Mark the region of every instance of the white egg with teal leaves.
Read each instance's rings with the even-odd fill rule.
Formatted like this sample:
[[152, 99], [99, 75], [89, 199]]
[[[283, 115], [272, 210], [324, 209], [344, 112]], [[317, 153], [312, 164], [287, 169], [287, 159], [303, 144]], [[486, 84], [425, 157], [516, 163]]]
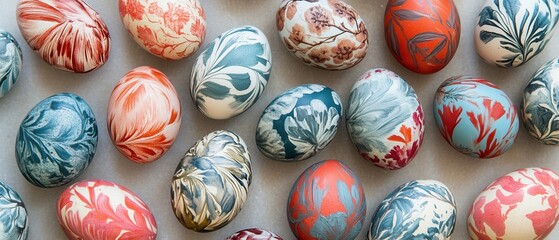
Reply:
[[13, 240], [27, 240], [29, 221], [28, 212], [25, 205], [20, 196], [15, 190], [8, 185], [0, 181], [0, 239]]
[[7, 94], [12, 88], [15, 84], [19, 77], [22, 67], [22, 54], [21, 49], [16, 39], [8, 32], [4, 30], [0, 29], [0, 98]]

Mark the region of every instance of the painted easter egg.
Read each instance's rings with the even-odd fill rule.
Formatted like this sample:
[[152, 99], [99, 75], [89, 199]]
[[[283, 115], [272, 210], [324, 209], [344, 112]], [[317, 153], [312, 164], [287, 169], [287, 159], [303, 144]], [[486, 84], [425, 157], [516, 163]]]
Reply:
[[9, 186], [2, 182], [0, 182], [0, 239], [13, 240], [27, 240], [29, 222], [26, 207], [18, 193]]
[[517, 67], [527, 62], [540, 53], [545, 47], [552, 35], [559, 18], [559, 3], [555, 0], [487, 0], [480, 13], [475, 26], [474, 35], [474, 40], [477, 52], [484, 60], [492, 64], [502, 67]]
[[270, 46], [266, 37], [258, 28], [251, 26], [244, 26], [229, 30], [216, 38], [198, 57], [192, 69], [190, 87], [191, 97], [198, 110], [208, 117], [214, 119], [227, 119], [243, 113], [255, 103], [263, 92], [269, 78], [272, 67], [272, 59]]
[[508, 96], [499, 87], [484, 79], [467, 76], [459, 76], [450, 78], [441, 84], [436, 93], [433, 107], [437, 127], [447, 142], [460, 152], [477, 158], [491, 158], [499, 156], [508, 150], [513, 144], [517, 135], [519, 126], [516, 109]]
[[243, 139], [234, 133], [227, 131], [216, 131], [207, 135], [197, 142], [186, 154], [180, 162], [175, 171], [171, 186], [171, 202], [176, 217], [186, 228], [200, 232], [207, 232], [219, 229], [231, 222], [241, 210], [247, 198], [248, 190], [252, 180], [251, 159], [247, 147]]
[[414, 180], [400, 186], [387, 196], [381, 203], [374, 214], [368, 234], [368, 240], [414, 239], [450, 239], [455, 227], [457, 210], [455, 200], [453, 195], [446, 185], [440, 182], [433, 180]]
[[226, 240], [282, 240], [282, 238], [275, 234], [269, 231], [257, 228], [252, 228], [248, 229], [245, 229], [237, 232], [227, 238]]
[[81, 73], [89, 72], [102, 66], [108, 60], [111, 43], [108, 29], [98, 13], [93, 10], [84, 0], [20, 0], [17, 9], [17, 20], [20, 31], [30, 47], [41, 56], [43, 60], [56, 68], [67, 71]]
[[118, 7], [121, 19], [125, 28], [136, 42], [144, 49], [154, 55], [166, 59], [177, 60], [188, 57], [198, 50], [204, 40], [206, 32], [206, 20], [204, 10], [198, 0], [118, 0]]
[[353, 87], [348, 100], [348, 107], [346, 113], [346, 122], [349, 135], [353, 143], [363, 158], [382, 168], [389, 169], [399, 169], [405, 167], [415, 156], [423, 141], [424, 131], [424, 122], [423, 109], [415, 92], [409, 84], [396, 74], [388, 70], [379, 68], [370, 70], [363, 74]]
[[336, 0], [315, 0], [311, 1], [283, 0], [280, 4], [276, 17], [277, 28], [282, 41], [287, 49], [296, 57], [308, 65], [327, 70], [342, 70], [350, 68], [354, 66], [363, 60], [366, 54], [368, 46], [368, 33], [364, 21], [354, 8], [345, 2]]
[[151, 67], [143, 66], [134, 69], [126, 74], [116, 85], [109, 100], [108, 109], [107, 124], [111, 139], [118, 150], [129, 159], [137, 163], [150, 163], [160, 158], [172, 146], [179, 132], [182, 116], [180, 102], [176, 91], [172, 84], [167, 78], [165, 74]]
[[23, 176], [31, 183], [38, 187], [47, 188], [60, 186], [68, 183], [75, 179], [87, 168], [94, 156], [98, 140], [98, 130], [95, 116], [92, 110], [85, 100], [73, 93], [60, 93], [44, 99], [31, 109], [20, 125], [15, 145], [17, 164]]
[[156, 239], [157, 227], [156, 221], [150, 209], [135, 193], [123, 186], [115, 183], [103, 180], [85, 180], [76, 183], [67, 188], [59, 197], [57, 205], [57, 212], [58, 220], [68, 239], [76, 240], [82, 239]]
[[259, 150], [267, 157], [275, 160], [286, 161], [296, 161], [308, 159], [316, 154], [330, 143], [334, 137], [341, 122], [342, 110], [342, 104], [338, 95], [331, 88], [316, 84], [300, 85], [281, 94], [277, 97], [267, 106], [259, 120], [256, 131], [256, 143]]
[[22, 53], [19, 45], [16, 39], [8, 32], [4, 30], [0, 29], [0, 98], [7, 94], [10, 90], [15, 84], [20, 74], [22, 66]]
[[389, 0], [385, 11], [384, 22], [385, 36], [387, 44], [392, 54], [398, 62], [408, 69], [417, 73], [426, 74], [434, 73], [444, 68], [452, 59], [459, 45], [461, 30], [460, 18], [457, 10], [454, 4], [453, 0], [427, 0], [423, 1], [407, 0]]
[[300, 175], [292, 187], [288, 200], [287, 212], [289, 224], [292, 231], [298, 239], [342, 239], [351, 240], [356, 238], [360, 231], [365, 219], [366, 211], [366, 202], [364, 192], [361, 184], [357, 177], [348, 166], [336, 160], [327, 160], [313, 164]]
[[524, 91], [523, 100], [520, 107], [520, 112], [524, 125], [532, 137], [545, 144], [551, 145], [555, 145], [559, 144], [559, 100], [556, 95], [559, 90], [559, 57], [549, 62], [540, 68], [531, 79]]
[[475, 240], [482, 239], [544, 239], [553, 230], [559, 219], [558, 195], [559, 183], [559, 176], [551, 170], [540, 168], [526, 168], [517, 170], [501, 177], [485, 188], [475, 200], [468, 216], [468, 229], [470, 237]]

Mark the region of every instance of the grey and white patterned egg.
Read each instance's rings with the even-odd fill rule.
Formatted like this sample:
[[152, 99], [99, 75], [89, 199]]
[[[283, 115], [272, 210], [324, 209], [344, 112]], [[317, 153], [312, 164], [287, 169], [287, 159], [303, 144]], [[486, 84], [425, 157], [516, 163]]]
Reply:
[[28, 213], [24, 204], [18, 193], [5, 183], [0, 182], [0, 239], [13, 240], [23, 240], [27, 239], [28, 231]]
[[22, 66], [22, 54], [21, 49], [16, 39], [8, 32], [4, 30], [0, 29], [0, 98], [7, 94], [10, 89], [14, 86], [20, 74]]

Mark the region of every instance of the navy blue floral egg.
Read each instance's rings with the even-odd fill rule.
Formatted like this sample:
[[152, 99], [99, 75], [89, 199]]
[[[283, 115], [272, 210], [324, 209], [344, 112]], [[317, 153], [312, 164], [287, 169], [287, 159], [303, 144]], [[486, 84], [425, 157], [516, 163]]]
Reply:
[[16, 140], [16, 156], [18, 167], [25, 178], [31, 183], [39, 187], [47, 188], [60, 186], [69, 183], [80, 175], [87, 167], [95, 154], [98, 138], [98, 129], [94, 113], [88, 104], [80, 97], [71, 93], [62, 93], [48, 97], [32, 108], [21, 123]]
[[309, 84], [296, 87], [280, 95], [270, 103], [264, 111], [259, 121], [256, 132], [256, 142], [259, 149], [263, 154], [272, 159], [283, 161], [297, 161], [306, 159], [313, 156], [323, 149], [331, 142], [335, 135], [341, 121], [342, 109], [340, 98], [332, 89], [318, 84]]
[[20, 47], [18, 43], [14, 37], [8, 32], [0, 29], [0, 97], [3, 97], [13, 86], [16, 82], [19, 77], [20, 72], [22, 67], [22, 55]]
[[2, 182], [0, 182], [0, 239], [19, 240], [23, 240], [27, 239], [28, 231], [28, 214], [25, 206], [23, 202], [18, 193], [9, 186]]

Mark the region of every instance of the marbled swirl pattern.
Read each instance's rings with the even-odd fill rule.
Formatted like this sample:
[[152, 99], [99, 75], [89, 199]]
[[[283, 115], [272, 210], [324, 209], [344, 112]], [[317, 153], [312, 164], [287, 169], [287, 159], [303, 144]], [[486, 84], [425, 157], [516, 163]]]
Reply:
[[4, 30], [0, 29], [0, 98], [7, 94], [10, 89], [14, 86], [19, 77], [21, 71], [22, 65], [22, 54], [21, 49], [16, 39], [8, 32]]
[[2, 182], [0, 182], [0, 239], [11, 240], [27, 240], [29, 222], [28, 217], [28, 213], [24, 204], [18, 193], [9, 186]]
[[269, 231], [257, 228], [249, 228], [251, 229], [246, 229], [239, 231], [232, 235], [227, 238], [226, 240], [283, 240], [282, 238], [275, 234]]

